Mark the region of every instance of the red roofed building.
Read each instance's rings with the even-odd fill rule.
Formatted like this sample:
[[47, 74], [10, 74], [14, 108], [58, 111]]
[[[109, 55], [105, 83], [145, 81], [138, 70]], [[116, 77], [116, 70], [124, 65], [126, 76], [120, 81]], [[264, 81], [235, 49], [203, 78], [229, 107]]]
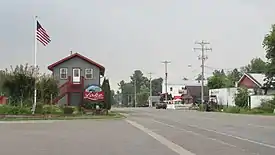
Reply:
[[[100, 86], [100, 80], [101, 76], [104, 76], [105, 68], [101, 65], [82, 55], [78, 53], [74, 53], [69, 56], [62, 59], [48, 66], [48, 69], [53, 72], [53, 77], [58, 81], [59, 91], [59, 96], [54, 99], [54, 103], [57, 103], [61, 105], [68, 105], [77, 106], [83, 103], [84, 94], [85, 89], [91, 85], [96, 86]], [[91, 97], [96, 98], [98, 94]]]

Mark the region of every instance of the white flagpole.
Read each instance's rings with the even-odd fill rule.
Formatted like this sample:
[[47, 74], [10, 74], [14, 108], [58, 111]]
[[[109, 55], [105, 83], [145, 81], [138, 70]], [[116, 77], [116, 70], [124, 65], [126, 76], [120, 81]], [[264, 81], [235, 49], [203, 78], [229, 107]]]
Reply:
[[37, 70], [37, 57], [36, 59], [37, 55], [37, 37], [36, 39], [37, 35], [36, 37], [37, 29], [37, 16], [35, 16], [35, 24], [34, 39], [34, 100], [32, 110], [32, 114], [36, 113], [35, 112], [37, 99], [37, 90], [36, 86]]

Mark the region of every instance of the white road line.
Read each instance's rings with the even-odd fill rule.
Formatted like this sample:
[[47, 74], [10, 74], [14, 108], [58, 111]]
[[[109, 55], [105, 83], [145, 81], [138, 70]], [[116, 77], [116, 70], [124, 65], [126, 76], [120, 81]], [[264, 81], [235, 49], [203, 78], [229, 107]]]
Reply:
[[127, 120], [125, 121], [137, 128], [146, 133], [156, 140], [160, 142], [162, 144], [166, 146], [173, 151], [179, 154], [180, 155], [195, 155], [194, 153], [190, 152], [187, 150], [186, 150], [180, 146], [172, 142], [160, 135], [152, 131], [137, 123], [133, 121]]
[[175, 126], [159, 121], [155, 120], [152, 120], [155, 122], [169, 127], [179, 130], [192, 134], [198, 136], [211, 140], [212, 140], [225, 145], [236, 148], [238, 146], [233, 145], [217, 139], [211, 138], [195, 132], [181, 128], [179, 128]]
[[[221, 140], [205, 136], [205, 135], [200, 134], [193, 131], [188, 130], [174, 126], [166, 123], [155, 120], [153, 120], [154, 122], [164, 125], [168, 126], [172, 128], [176, 128], [175, 129], [183, 131], [191, 134], [205, 138], [216, 142], [221, 144], [229, 146], [235, 148], [237, 148], [244, 152], [248, 152], [248, 150], [244, 149], [232, 144], [226, 142]], [[258, 155], [257, 153], [250, 152], [250, 154], [253, 154]]]
[[252, 124], [246, 124], [249, 126], [261, 128], [268, 129], [275, 129], [275, 127], [273, 126], [265, 126]]
[[217, 132], [219, 131], [203, 128], [202, 127], [195, 125], [188, 125], [188, 126], [196, 128], [210, 132], [211, 132], [222, 135], [230, 137], [244, 141], [245, 141], [256, 144], [267, 147], [274, 149], [275, 149], [275, 146], [270, 144], [268, 144], [261, 142], [248, 139], [233, 135], [221, 132]]

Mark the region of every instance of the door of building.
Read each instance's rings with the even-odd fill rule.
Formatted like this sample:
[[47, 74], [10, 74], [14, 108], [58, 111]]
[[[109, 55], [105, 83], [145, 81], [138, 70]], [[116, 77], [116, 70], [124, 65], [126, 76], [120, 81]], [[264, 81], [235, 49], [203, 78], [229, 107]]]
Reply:
[[78, 68], [74, 68], [73, 71], [73, 79], [72, 77], [73, 83], [80, 83], [81, 79], [80, 74], [80, 69]]

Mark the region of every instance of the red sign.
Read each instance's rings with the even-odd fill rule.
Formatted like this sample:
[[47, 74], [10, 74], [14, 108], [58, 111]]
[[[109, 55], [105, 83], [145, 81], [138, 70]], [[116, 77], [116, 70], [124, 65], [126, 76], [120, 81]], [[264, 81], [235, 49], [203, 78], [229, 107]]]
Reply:
[[99, 92], [89, 92], [85, 91], [84, 94], [84, 99], [86, 99], [94, 101], [104, 100], [104, 92], [103, 91]]

